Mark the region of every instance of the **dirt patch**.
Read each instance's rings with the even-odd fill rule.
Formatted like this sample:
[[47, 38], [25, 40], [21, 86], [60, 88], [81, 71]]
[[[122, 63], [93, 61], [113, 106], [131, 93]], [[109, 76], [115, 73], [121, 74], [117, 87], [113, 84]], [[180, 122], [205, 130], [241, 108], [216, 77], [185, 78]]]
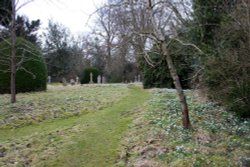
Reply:
[[160, 167], [162, 166], [158, 163], [152, 160], [142, 159], [138, 159], [134, 165], [134, 167]]
[[196, 142], [197, 144], [206, 145], [212, 142], [213, 140], [212, 136], [208, 133], [204, 131], [200, 131], [198, 132], [194, 135], [195, 137]]

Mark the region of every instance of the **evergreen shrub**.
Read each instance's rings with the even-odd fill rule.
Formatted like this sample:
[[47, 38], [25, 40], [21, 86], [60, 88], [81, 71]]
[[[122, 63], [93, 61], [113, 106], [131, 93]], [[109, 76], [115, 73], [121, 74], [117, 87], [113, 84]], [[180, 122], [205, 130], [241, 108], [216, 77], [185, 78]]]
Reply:
[[[47, 78], [47, 70], [46, 65], [41, 53], [40, 49], [30, 42], [22, 38], [17, 38], [16, 43], [16, 58], [17, 62], [16, 83], [16, 92], [42, 91], [46, 90]], [[10, 61], [11, 49], [10, 40], [5, 40], [0, 43], [0, 93], [2, 94], [6, 93], [10, 93], [10, 75], [11, 77], [10, 69], [10, 65], [11, 65]]]

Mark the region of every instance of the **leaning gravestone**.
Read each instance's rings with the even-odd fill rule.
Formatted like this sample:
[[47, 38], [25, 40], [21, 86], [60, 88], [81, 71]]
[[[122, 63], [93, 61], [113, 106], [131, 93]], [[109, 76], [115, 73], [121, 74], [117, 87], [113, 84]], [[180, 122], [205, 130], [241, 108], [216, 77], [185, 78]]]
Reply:
[[98, 84], [101, 84], [101, 76], [99, 74], [97, 78]]
[[88, 83], [93, 84], [94, 83], [93, 80], [93, 75], [94, 74], [90, 73], [90, 82]]

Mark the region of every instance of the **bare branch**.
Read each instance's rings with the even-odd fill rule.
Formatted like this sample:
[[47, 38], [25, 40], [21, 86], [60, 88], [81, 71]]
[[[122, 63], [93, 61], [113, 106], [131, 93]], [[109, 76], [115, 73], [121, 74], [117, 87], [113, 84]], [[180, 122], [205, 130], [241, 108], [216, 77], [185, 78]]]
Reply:
[[172, 39], [180, 43], [181, 45], [186, 46], [191, 46], [201, 53], [204, 54], [204, 53], [199, 47], [192, 43], [186, 43], [177, 38], [174, 38]]
[[17, 9], [16, 7], [16, 12], [17, 12], [23, 7], [34, 1], [35, 0], [29, 0], [19, 6], [17, 6], [19, 2], [20, 1], [17, 1], [16, 5]]
[[149, 65], [153, 67], [155, 67], [154, 63], [146, 51], [144, 49], [144, 54], [145, 54], [144, 58]]
[[37, 78], [35, 77], [37, 76], [33, 74], [33, 73], [22, 66], [17, 70], [23, 70], [27, 73], [31, 75], [32, 75], [33, 79]]

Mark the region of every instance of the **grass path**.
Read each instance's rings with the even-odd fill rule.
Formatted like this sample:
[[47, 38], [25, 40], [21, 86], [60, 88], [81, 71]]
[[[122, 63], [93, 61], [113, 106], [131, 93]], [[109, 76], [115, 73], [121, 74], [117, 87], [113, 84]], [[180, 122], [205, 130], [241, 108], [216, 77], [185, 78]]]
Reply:
[[[19, 139], [22, 141], [28, 140], [31, 138], [43, 138], [38, 141], [43, 141], [47, 145], [51, 145], [56, 149], [56, 153], [45, 159], [34, 161], [30, 164], [33, 166], [58, 166], [73, 167], [75, 166], [80, 167], [111, 167], [115, 165], [115, 161], [118, 155], [118, 152], [121, 139], [124, 133], [127, 129], [132, 120], [129, 110], [130, 111], [134, 109], [144, 102], [149, 97], [149, 93], [137, 87], [129, 89], [129, 95], [119, 102], [110, 107], [97, 112], [70, 118], [51, 121], [52, 122], [47, 121], [35, 126], [28, 126], [11, 131], [9, 130], [0, 130], [0, 143], [4, 143], [12, 140]], [[54, 136], [54, 140], [47, 141], [50, 136]], [[41, 155], [38, 151], [37, 156]], [[39, 146], [43, 146], [40, 142]], [[44, 153], [48, 152], [49, 148]], [[56, 135], [58, 131], [60, 134]]]

